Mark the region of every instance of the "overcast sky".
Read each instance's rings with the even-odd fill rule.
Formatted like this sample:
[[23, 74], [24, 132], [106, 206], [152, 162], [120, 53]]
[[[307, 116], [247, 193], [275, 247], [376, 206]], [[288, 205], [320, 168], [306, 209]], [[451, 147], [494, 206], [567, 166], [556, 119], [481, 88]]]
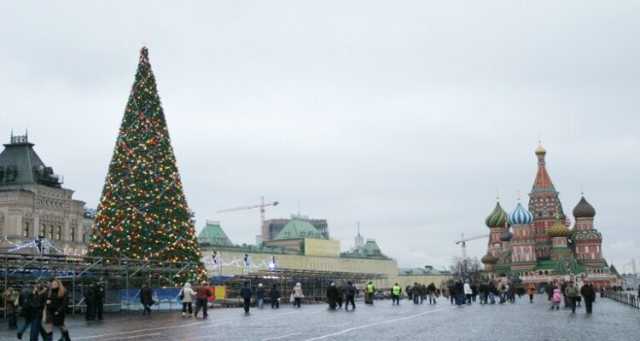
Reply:
[[[11, 130], [27, 130], [42, 160], [64, 176], [66, 186], [91, 207], [97, 206], [142, 45], [148, 46], [186, 193], [201, 230], [205, 219], [218, 219], [234, 243], [252, 243], [259, 232], [259, 211], [216, 214], [219, 209], [257, 203], [261, 195], [282, 205], [268, 211], [268, 217], [284, 217], [297, 212], [329, 220], [330, 232], [346, 249], [352, 245], [357, 220], [365, 237], [376, 239], [385, 253], [397, 259], [401, 266], [447, 266], [461, 251], [453, 242], [463, 233], [468, 236], [489, 233], [483, 222], [494, 206], [497, 192], [506, 210], [513, 210], [519, 190], [526, 201], [537, 169], [534, 150], [540, 138], [548, 151], [547, 166], [568, 214], [584, 192], [597, 211], [595, 225], [604, 235], [604, 256], [622, 270], [633, 256], [640, 260], [640, 211], [638, 207], [640, 160], [640, 2], [614, 1], [235, 1], [217, 2], [69, 1], [62, 2], [10, 1], [0, 2], [0, 134], [7, 141]], [[486, 239], [470, 243], [469, 255], [480, 257], [486, 252]]]

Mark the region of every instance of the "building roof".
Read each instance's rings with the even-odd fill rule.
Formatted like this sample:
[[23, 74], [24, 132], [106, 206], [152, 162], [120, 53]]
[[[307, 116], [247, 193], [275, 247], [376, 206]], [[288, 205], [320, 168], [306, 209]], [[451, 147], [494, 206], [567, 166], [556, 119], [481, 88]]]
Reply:
[[430, 276], [445, 275], [449, 275], [451, 272], [438, 270], [430, 266], [427, 266], [423, 268], [403, 268], [399, 269], [399, 276]]
[[583, 195], [581, 199], [574, 209], [573, 214], [575, 218], [592, 218], [595, 216], [596, 212], [594, 208], [591, 204], [587, 202]]
[[208, 220], [204, 229], [199, 233], [198, 238], [199, 243], [208, 243], [209, 245], [222, 246], [232, 246], [234, 245], [227, 236], [221, 227], [220, 223], [216, 221], [210, 221]]
[[61, 188], [61, 182], [58, 176], [53, 173], [53, 169], [45, 165], [34, 150], [34, 144], [29, 142], [27, 136], [12, 136], [9, 144], [4, 144], [5, 149], [0, 154], [0, 186], [41, 184], [50, 187]]
[[275, 240], [300, 239], [308, 238], [313, 239], [326, 239], [312, 224], [296, 216], [294, 216], [282, 229], [274, 239]]

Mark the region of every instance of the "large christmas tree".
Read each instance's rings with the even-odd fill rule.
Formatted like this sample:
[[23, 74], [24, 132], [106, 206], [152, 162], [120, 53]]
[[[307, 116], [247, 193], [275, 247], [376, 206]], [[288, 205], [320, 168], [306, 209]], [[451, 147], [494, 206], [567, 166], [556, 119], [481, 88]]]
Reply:
[[206, 272], [202, 264], [194, 227], [184, 194], [162, 107], [148, 57], [148, 51], [144, 46], [141, 51], [136, 76], [128, 101], [96, 215], [95, 228], [90, 241], [89, 252], [92, 256], [113, 257], [123, 257], [137, 259], [157, 259], [181, 266], [187, 261], [193, 264], [189, 269], [178, 274], [176, 281], [206, 279]]

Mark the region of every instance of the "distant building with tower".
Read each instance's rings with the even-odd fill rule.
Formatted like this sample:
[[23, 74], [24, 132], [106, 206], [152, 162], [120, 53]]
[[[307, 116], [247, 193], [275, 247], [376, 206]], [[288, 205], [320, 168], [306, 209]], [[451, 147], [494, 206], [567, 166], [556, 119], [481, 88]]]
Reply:
[[572, 229], [570, 220], [565, 215], [559, 195], [546, 168], [546, 150], [540, 145], [535, 151], [537, 162], [537, 172], [530, 195], [527, 209], [519, 201], [511, 213], [507, 213], [498, 202], [484, 222], [490, 230], [487, 253], [482, 259], [486, 271], [492, 276], [516, 276], [525, 282], [534, 283], [551, 282], [558, 279], [568, 279], [574, 276], [585, 282], [591, 282], [598, 286], [606, 286], [616, 281], [617, 277], [611, 271], [602, 253], [602, 235], [594, 226], [594, 219], [596, 211], [583, 195], [572, 212], [575, 219]]
[[81, 255], [86, 253], [86, 246], [95, 216], [95, 211], [86, 210], [84, 202], [73, 198], [73, 190], [63, 187], [63, 179], [42, 161], [34, 149], [34, 144], [30, 142], [27, 135], [17, 136], [11, 135], [10, 142], [4, 145], [4, 149], [0, 155], [0, 251], [5, 252], [28, 253], [40, 252], [37, 248], [46, 248], [45, 253]]
[[269, 241], [275, 239], [285, 227], [288, 224], [292, 221], [305, 221], [311, 225], [322, 235], [324, 239], [329, 239], [328, 223], [326, 219], [314, 219], [298, 214], [297, 215], [293, 215], [288, 219], [271, 219], [265, 220], [262, 226], [261, 237], [262, 242]]

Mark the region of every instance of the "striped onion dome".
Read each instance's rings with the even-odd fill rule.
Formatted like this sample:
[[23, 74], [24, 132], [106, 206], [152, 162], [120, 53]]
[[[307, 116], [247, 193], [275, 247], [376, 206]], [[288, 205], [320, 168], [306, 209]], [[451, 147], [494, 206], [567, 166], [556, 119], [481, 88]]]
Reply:
[[516, 207], [513, 212], [509, 216], [509, 225], [527, 225], [533, 223], [533, 215], [528, 210], [523, 207], [521, 203], [518, 203]]
[[485, 223], [487, 227], [492, 228], [503, 228], [506, 224], [508, 220], [508, 216], [505, 210], [501, 206], [499, 202], [497, 202], [495, 207], [491, 214], [486, 218]]
[[571, 231], [565, 226], [559, 218], [557, 218], [555, 223], [546, 231], [547, 235], [551, 237], [568, 237], [571, 235]]

